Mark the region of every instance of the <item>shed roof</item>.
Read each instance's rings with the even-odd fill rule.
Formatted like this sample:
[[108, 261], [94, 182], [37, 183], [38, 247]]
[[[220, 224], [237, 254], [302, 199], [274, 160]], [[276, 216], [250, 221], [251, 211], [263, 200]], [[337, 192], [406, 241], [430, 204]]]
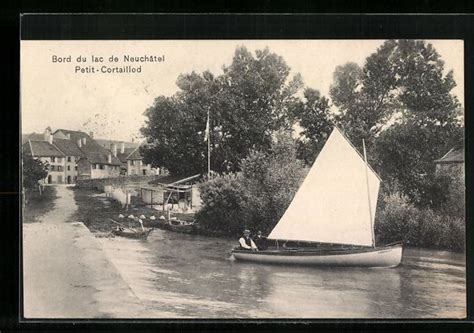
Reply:
[[464, 163], [464, 148], [452, 148], [451, 150], [442, 157], [441, 158], [434, 161], [436, 163]]
[[187, 183], [197, 183], [200, 179], [202, 175], [198, 174], [197, 175], [193, 175], [189, 176], [186, 177], [173, 175], [159, 176], [154, 180], [149, 182], [150, 185], [169, 186], [174, 186], [181, 185]]

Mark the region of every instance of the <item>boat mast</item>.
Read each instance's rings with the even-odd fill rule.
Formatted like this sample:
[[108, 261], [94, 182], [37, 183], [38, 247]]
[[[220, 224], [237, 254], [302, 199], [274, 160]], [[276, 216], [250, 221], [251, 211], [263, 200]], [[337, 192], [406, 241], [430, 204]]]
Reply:
[[211, 150], [210, 141], [210, 106], [208, 106], [207, 113], [207, 120], [205, 132], [205, 140], [207, 140], [207, 146], [208, 154], [207, 158], [208, 170], [207, 169], [208, 180], [210, 180], [210, 154], [211, 156], [210, 148]]
[[369, 185], [368, 168], [368, 164], [366, 151], [365, 142], [362, 138], [364, 156], [365, 164], [365, 173], [366, 177], [367, 193], [368, 199], [369, 215], [371, 227], [372, 237], [372, 246], [375, 247], [375, 245], [374, 226], [372, 224], [372, 212], [371, 205], [370, 190]]

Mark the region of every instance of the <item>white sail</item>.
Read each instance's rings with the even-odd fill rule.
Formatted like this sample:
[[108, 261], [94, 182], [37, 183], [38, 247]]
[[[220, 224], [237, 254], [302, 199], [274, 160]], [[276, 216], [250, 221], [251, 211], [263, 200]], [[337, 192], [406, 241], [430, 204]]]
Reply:
[[[316, 242], [372, 246], [372, 235], [375, 212], [380, 182], [379, 177], [369, 168], [366, 176], [367, 165], [364, 160], [336, 127], [328, 139], [290, 205], [281, 219], [269, 235], [268, 239], [275, 239]], [[367, 192], [369, 186], [372, 215], [369, 212], [369, 204]]]

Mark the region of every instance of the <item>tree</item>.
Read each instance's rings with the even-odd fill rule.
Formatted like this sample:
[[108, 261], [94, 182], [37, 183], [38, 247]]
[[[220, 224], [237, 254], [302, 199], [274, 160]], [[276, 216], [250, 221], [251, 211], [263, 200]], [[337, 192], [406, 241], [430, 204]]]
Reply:
[[235, 174], [220, 176], [201, 185], [201, 197], [203, 201], [203, 207], [197, 215], [198, 220], [206, 229], [231, 234], [238, 234], [245, 228], [249, 228], [255, 231], [260, 230], [267, 234], [275, 226], [289, 205], [299, 187], [305, 173], [302, 162], [296, 159], [296, 146], [294, 140], [284, 133], [276, 135], [276, 139], [271, 145], [271, 149], [267, 151], [251, 151], [248, 157], [241, 161], [241, 171]]
[[160, 96], [156, 98], [154, 104], [144, 113], [147, 118], [144, 127], [140, 130], [147, 139], [147, 144], [141, 148], [145, 163], [149, 163], [156, 167], [163, 167], [178, 175], [188, 175], [202, 172], [206, 169], [207, 157], [207, 145], [204, 141], [202, 133], [205, 129], [207, 118], [207, 111], [211, 98], [215, 91], [215, 77], [207, 71], [201, 75], [194, 73], [180, 76], [177, 81], [180, 91], [171, 97]]
[[451, 71], [444, 75], [444, 62], [431, 44], [426, 44], [422, 41], [410, 40], [399, 40], [395, 49], [393, 57], [394, 69], [397, 75], [398, 98], [402, 107], [401, 111], [406, 120], [421, 126], [429, 125], [442, 128], [447, 126], [456, 124], [457, 110], [460, 106], [457, 98], [451, 94], [451, 91], [456, 85]]
[[344, 65], [337, 66], [333, 74], [333, 83], [330, 87], [330, 94], [333, 104], [338, 107], [338, 111], [344, 115], [351, 111], [356, 103], [358, 103], [360, 98], [360, 88], [362, 84], [363, 72], [359, 65], [355, 63], [350, 62]]
[[330, 89], [330, 95], [333, 102], [339, 109], [339, 114], [335, 117], [338, 125], [343, 129], [345, 133], [358, 148], [362, 148], [362, 139], [366, 140], [366, 144], [370, 147], [375, 137], [379, 134], [388, 118], [392, 115], [397, 105], [395, 98], [396, 90], [396, 74], [393, 68], [393, 52], [396, 46], [396, 41], [387, 41], [373, 54], [368, 57], [362, 70], [356, 63], [350, 63], [336, 68], [334, 75], [334, 81]]
[[299, 125], [302, 129], [298, 141], [298, 158], [302, 160], [307, 164], [312, 164], [322, 148], [332, 130], [333, 126], [332, 118], [330, 112], [328, 99], [320, 95], [319, 91], [307, 87], [304, 92], [304, 101], [298, 101], [294, 106], [293, 113]]
[[31, 190], [36, 189], [38, 185], [40, 180], [45, 178], [48, 173], [47, 168], [49, 167], [39, 160], [34, 158], [29, 154], [23, 151], [22, 154], [22, 182], [24, 190]]
[[423, 206], [427, 204], [433, 205], [442, 199], [433, 197], [436, 193], [441, 195], [446, 189], [442, 184], [447, 183], [442, 178], [434, 176], [435, 168], [433, 161], [446, 153], [449, 149], [458, 144], [462, 137], [462, 130], [453, 126], [450, 130], [433, 126], [419, 126], [415, 123], [409, 122], [394, 124], [380, 134], [374, 148], [375, 164], [385, 182], [390, 183], [396, 182], [404, 193], [415, 203]]
[[194, 73], [182, 75], [177, 80], [179, 91], [171, 97], [159, 96], [155, 101], [154, 105], [146, 111], [147, 121], [141, 131], [147, 138], [148, 144], [143, 150], [145, 162], [157, 166], [163, 166], [175, 174], [204, 172], [207, 168], [207, 144], [203, 139], [208, 111], [210, 115], [211, 169], [218, 172], [230, 172], [239, 170], [241, 160], [245, 158], [252, 149], [264, 151], [270, 149], [273, 134], [283, 128], [291, 128], [292, 124], [289, 110], [297, 100], [295, 95], [302, 85], [300, 75], [288, 80], [290, 69], [282, 58], [266, 49], [256, 51], [255, 56], [244, 47], [237, 47], [231, 65], [224, 68], [224, 73], [217, 77], [206, 71], [202, 75]]
[[297, 151], [297, 147], [294, 140], [286, 133], [279, 133], [272, 145], [270, 151], [264, 153], [255, 151], [242, 161], [241, 169], [242, 171], [242, 186], [246, 191], [244, 196], [245, 200], [245, 211], [247, 215], [246, 219], [251, 222], [251, 226], [255, 229], [261, 230], [264, 232], [270, 232], [284, 213], [294, 196], [306, 172], [301, 161], [296, 159]]
[[336, 69], [330, 93], [333, 103], [340, 109], [336, 120], [357, 147], [364, 138], [368, 144], [369, 159], [381, 174], [383, 179], [398, 183], [402, 190], [416, 203], [424, 202], [428, 193], [421, 188], [427, 188], [425, 183], [434, 172], [433, 160], [437, 159], [454, 146], [462, 144], [463, 130], [462, 125], [458, 120], [460, 106], [456, 97], [450, 94], [455, 85], [452, 72], [444, 73], [444, 62], [431, 44], [427, 44], [423, 41], [409, 40], [388, 40], [376, 52], [368, 57], [363, 68], [359, 69], [356, 64], [347, 64]]

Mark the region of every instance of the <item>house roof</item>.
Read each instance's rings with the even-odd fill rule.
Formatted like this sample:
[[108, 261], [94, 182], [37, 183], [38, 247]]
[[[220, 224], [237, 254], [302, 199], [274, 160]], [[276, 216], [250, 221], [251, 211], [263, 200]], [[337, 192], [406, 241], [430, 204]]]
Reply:
[[27, 140], [43, 141], [44, 139], [44, 134], [38, 133], [30, 133], [28, 134], [22, 134], [22, 144], [23, 144], [29, 141]]
[[452, 148], [451, 150], [442, 157], [441, 158], [434, 161], [436, 163], [464, 163], [464, 148]]
[[28, 140], [28, 145], [32, 156], [37, 157], [64, 157], [65, 155], [55, 146], [51, 144], [47, 141], [44, 141]]
[[118, 150], [120, 150], [122, 144], [124, 145], [125, 149], [130, 148], [135, 148], [139, 146], [139, 143], [137, 142], [130, 142], [114, 140], [102, 139], [94, 139], [96, 142], [105, 148], [109, 149], [111, 148], [111, 144], [116, 144]]
[[62, 139], [54, 138], [53, 140], [53, 144], [62, 152], [67, 156], [73, 156], [80, 157], [84, 156], [84, 154], [74, 141], [73, 141], [66, 139]]
[[[114, 165], [121, 166], [122, 164], [120, 160], [116, 157], [114, 157], [110, 152], [108, 154], [94, 153], [87, 154], [87, 158], [91, 164], [101, 164]], [[111, 161], [109, 164], [108, 159], [109, 154], [110, 153], [111, 157]]]
[[[118, 158], [113, 156], [111, 151], [103, 147], [99, 144], [91, 137], [87, 133], [80, 131], [75, 131], [63, 129], [57, 129], [53, 134], [60, 132], [64, 133], [65, 135], [69, 134], [71, 142], [76, 146], [79, 140], [85, 138], [86, 144], [81, 143], [81, 147], [78, 147], [83, 154], [82, 157], [86, 157], [91, 163], [95, 164], [99, 164], [120, 165], [122, 164]], [[108, 154], [112, 155], [111, 163], [108, 162]]]
[[137, 148], [126, 148], [125, 147], [123, 155], [122, 152], [121, 154], [119, 149], [117, 155], [117, 156], [121, 161], [122, 163], [126, 163], [127, 159], [127, 157]]
[[70, 133], [71, 139], [76, 139], [85, 137], [90, 138], [90, 136], [86, 133], [81, 131], [77, 131], [64, 129], [58, 129], [52, 133], [53, 135], [57, 133], [57, 132], [61, 132], [66, 135]]
[[77, 145], [79, 139], [85, 139], [86, 143], [81, 143], [81, 147], [79, 147], [83, 153], [87, 154], [90, 153], [100, 153], [107, 154], [108, 150], [101, 146], [92, 138], [87, 134], [85, 132], [77, 131], [71, 131], [62, 129], [58, 129], [55, 133], [59, 131], [60, 131], [66, 134], [70, 134], [70, 139], [73, 143]]

